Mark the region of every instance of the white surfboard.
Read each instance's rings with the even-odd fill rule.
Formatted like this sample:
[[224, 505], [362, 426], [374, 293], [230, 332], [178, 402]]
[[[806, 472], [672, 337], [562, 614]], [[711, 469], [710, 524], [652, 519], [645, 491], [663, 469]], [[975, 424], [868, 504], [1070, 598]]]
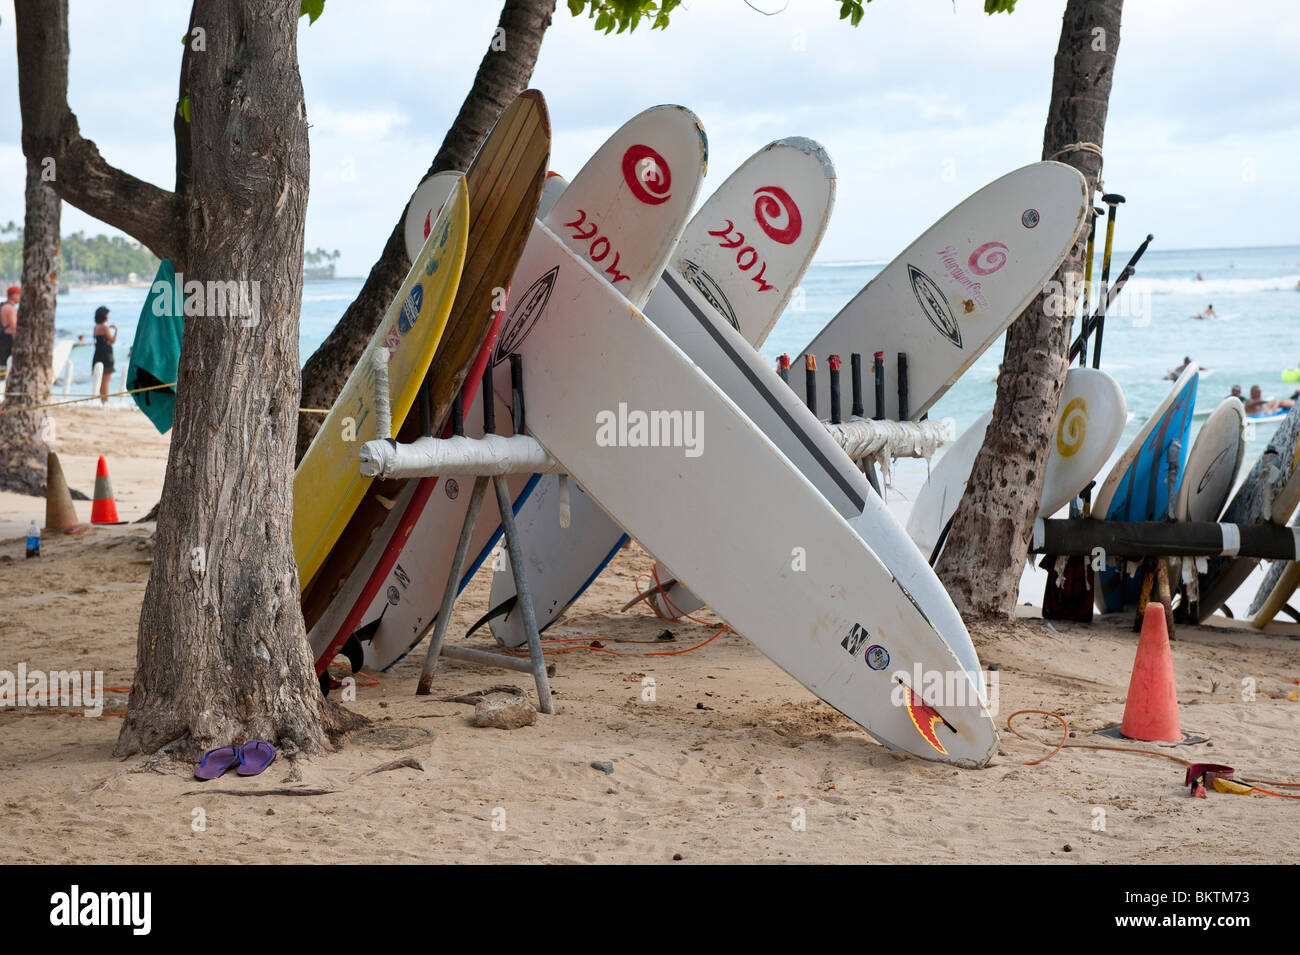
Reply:
[[[1042, 162], [1021, 168], [989, 184], [952, 210], [888, 265], [802, 351], [823, 364], [828, 355], [883, 352], [886, 372], [886, 417], [898, 421], [897, 354], [907, 354], [909, 395], [908, 417], [915, 420], [927, 411], [1041, 290], [1069, 251], [1086, 222], [1090, 199], [1084, 177], [1072, 167], [1056, 162]], [[817, 409], [829, 409], [829, 377], [819, 374]]]
[[[818, 143], [797, 137], [773, 142], [752, 156], [719, 187], [690, 221], [673, 256], [672, 272], [697, 288], [712, 305], [716, 313], [757, 347], [779, 318], [815, 252], [828, 221], [834, 198], [835, 177], [832, 162]], [[551, 625], [586, 589], [626, 540], [621, 528], [577, 486], [570, 496], [570, 527], [561, 527], [558, 518], [559, 478], [544, 474], [517, 519], [539, 630]], [[516, 607], [513, 573], [507, 561], [494, 573], [489, 613], [493, 635], [506, 647], [519, 647], [527, 641], [520, 610]], [[672, 296], [661, 279], [644, 313], [692, 356], [696, 356], [676, 325], [662, 321], [661, 310]], [[695, 323], [685, 325], [688, 334]]]
[[[568, 191], [552, 176], [543, 193], [538, 222], [546, 221], [611, 284], [643, 302], [672, 254], [698, 194], [707, 154], [705, 137], [696, 115], [680, 107], [662, 106], [643, 111], [618, 130], [581, 170]], [[365, 665], [372, 669], [388, 669], [419, 643], [434, 624], [475, 479], [452, 475], [429, 500], [389, 577], [363, 618]], [[510, 313], [518, 319], [499, 334], [493, 364], [509, 380], [508, 357], [529, 334], [554, 292], [554, 275], [541, 274], [522, 281], [518, 272], [511, 286]], [[490, 554], [501, 534], [490, 493], [469, 548], [470, 557], [459, 586], [464, 586]], [[537, 476], [514, 475], [507, 479], [516, 514], [537, 485]], [[632, 197], [638, 208], [636, 223], [605, 222], [607, 209], [618, 208], [619, 196]], [[495, 396], [497, 433], [513, 434], [509, 390]], [[466, 435], [482, 435], [481, 394], [465, 412]], [[549, 369], [524, 362], [524, 397]], [[573, 199], [566, 204], [559, 200], [572, 192]]]
[[[1040, 517], [1050, 517], [1065, 506], [1092, 480], [1117, 446], [1127, 419], [1127, 408], [1121, 387], [1107, 374], [1095, 369], [1076, 367], [1068, 371], [1060, 402], [1054, 441], [1049, 449], [1040, 504]], [[944, 528], [957, 509], [992, 416], [991, 410], [975, 421], [939, 459], [916, 498], [906, 526], [908, 534], [925, 557], [932, 558]]]
[[1221, 402], [1202, 426], [1188, 455], [1176, 502], [1176, 516], [1179, 521], [1209, 522], [1217, 521], [1237, 480], [1244, 461], [1246, 446], [1246, 421], [1243, 403], [1237, 397], [1230, 397]]
[[[527, 367], [564, 369], [564, 373], [534, 376], [528, 390], [528, 429], [623, 527], [675, 570], [721, 617], [810, 690], [886, 744], [926, 758], [968, 766], [983, 766], [997, 750], [997, 733], [973, 680], [890, 570], [804, 476], [676, 345], [546, 227], [539, 227], [524, 252], [516, 281], [553, 274], [552, 303], [539, 317], [507, 315], [507, 334], [520, 322], [530, 327], [517, 345]], [[632, 418], [644, 422], [655, 409], [679, 412], [679, 423], [648, 447]], [[669, 277], [670, 287], [701, 312], [708, 304], [694, 288]], [[693, 448], [685, 440], [688, 414], [704, 443]], [[697, 501], [694, 508], [664, 506], [673, 501]], [[637, 356], [632, 362], [609, 361], [611, 355]]]

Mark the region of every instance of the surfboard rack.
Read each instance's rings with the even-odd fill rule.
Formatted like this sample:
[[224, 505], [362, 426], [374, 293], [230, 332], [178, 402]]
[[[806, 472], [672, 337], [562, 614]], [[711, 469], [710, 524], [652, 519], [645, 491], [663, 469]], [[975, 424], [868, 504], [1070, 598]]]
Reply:
[[[454, 434], [449, 439], [422, 437], [409, 444], [399, 444], [383, 429], [376, 440], [364, 443], [359, 453], [361, 474], [372, 477], [407, 478], [454, 474], [475, 476], [475, 482], [416, 691], [417, 695], [428, 695], [441, 656], [533, 674], [541, 713], [550, 715], [555, 711], [520, 544], [505, 476], [520, 473], [560, 473], [560, 466], [534, 438], [519, 434], [507, 438], [495, 434], [495, 403], [492, 399], [493, 369], [490, 363], [483, 376], [484, 438], [476, 439], [464, 436], [461, 405], [458, 401], [452, 408]], [[479, 649], [446, 646], [444, 642], [488, 484], [492, 483], [527, 639], [529, 654], [527, 659]], [[519, 356], [511, 354], [512, 408], [518, 422], [523, 416], [522, 363]], [[376, 403], [382, 424], [389, 401], [386, 376], [376, 375]]]
[[1030, 547], [1030, 551], [1061, 556], [1093, 556], [1099, 548], [1106, 556], [1131, 560], [1176, 556], [1193, 557], [1234, 556], [1287, 561], [1300, 560], [1300, 527], [1270, 523], [1243, 525], [1209, 522], [1176, 522], [1162, 521], [1136, 522], [1105, 520], [1093, 518], [1065, 519], [1040, 519], [1035, 521]]

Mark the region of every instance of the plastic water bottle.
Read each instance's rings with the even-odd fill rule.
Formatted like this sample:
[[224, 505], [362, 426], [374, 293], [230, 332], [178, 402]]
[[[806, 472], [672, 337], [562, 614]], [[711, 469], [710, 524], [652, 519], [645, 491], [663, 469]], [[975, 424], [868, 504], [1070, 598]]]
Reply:
[[27, 530], [26, 547], [26, 558], [40, 557], [40, 530], [35, 521], [31, 521]]

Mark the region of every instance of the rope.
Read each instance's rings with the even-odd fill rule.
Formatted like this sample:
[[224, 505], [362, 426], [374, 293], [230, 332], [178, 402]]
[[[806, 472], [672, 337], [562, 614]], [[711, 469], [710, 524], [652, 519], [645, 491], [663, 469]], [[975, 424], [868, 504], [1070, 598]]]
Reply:
[[[1057, 720], [1062, 726], [1062, 738], [1049, 753], [1041, 758], [1023, 763], [1026, 767], [1037, 765], [1050, 759], [1066, 748], [1077, 748], [1120, 752], [1158, 757], [1176, 762], [1186, 767], [1191, 767], [1193, 762], [1174, 755], [1150, 749], [1087, 743], [1068, 743], [1069, 726], [1066, 720], [1057, 713], [1041, 710], [1027, 709], [1013, 712], [1007, 717], [1006, 726], [1007, 730], [1021, 740], [1049, 745], [1025, 736], [1015, 729], [1011, 722], [1017, 717], [1024, 715], [1043, 715]], [[1281, 788], [1300, 788], [1300, 783], [1242, 778], [1237, 781], [1250, 785], [1259, 792], [1281, 798], [1300, 799], [1300, 795], [1277, 793], [1261, 788], [1262, 784]]]
[[[115, 397], [127, 396], [159, 389], [174, 388], [177, 382], [155, 385], [111, 393], [107, 395], [93, 395], [67, 400], [31, 406], [24, 406], [16, 408], [0, 408], [0, 414], [35, 411]], [[332, 409], [303, 408], [299, 407], [299, 413], [320, 414], [329, 414]], [[6, 398], [17, 397], [37, 397], [31, 393], [12, 393], [1, 396]]]
[[[1078, 151], [1088, 151], [1096, 153], [1104, 163], [1104, 159], [1101, 145], [1088, 141], [1083, 141], [1070, 144], [1047, 157], [1047, 161], [1052, 161], [1069, 152]], [[1097, 177], [1097, 190], [1103, 193], [1105, 192], [1104, 184], [1101, 178], [1101, 163], [1099, 162]]]

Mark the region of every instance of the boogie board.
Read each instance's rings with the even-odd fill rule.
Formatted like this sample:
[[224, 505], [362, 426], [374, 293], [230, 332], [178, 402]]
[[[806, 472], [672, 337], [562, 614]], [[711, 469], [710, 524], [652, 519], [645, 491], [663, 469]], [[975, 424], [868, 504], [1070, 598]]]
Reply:
[[[1068, 371], [1061, 396], [1054, 439], [1048, 453], [1039, 517], [1050, 517], [1067, 504], [1089, 483], [1109, 458], [1120, 440], [1127, 417], [1127, 408], [1121, 388], [1107, 373], [1079, 366]], [[940, 458], [917, 497], [905, 527], [921, 553], [930, 559], [946, 525], [957, 509], [992, 416], [991, 410], [975, 421]]]
[[308, 588], [361, 503], [373, 481], [360, 475], [357, 454], [360, 444], [376, 435], [374, 372], [373, 357], [380, 348], [388, 348], [392, 427], [399, 427], [411, 409], [444, 332], [465, 259], [469, 212], [468, 194], [463, 184], [458, 183], [402, 286], [295, 472], [293, 538], [301, 591]]
[[[550, 223], [610, 282], [643, 302], [671, 255], [696, 198], [706, 162], [705, 138], [696, 116], [680, 107], [663, 106], [644, 111], [620, 128], [579, 173], [569, 189], [561, 191], [554, 175], [548, 179], [541, 220]], [[365, 666], [387, 670], [415, 646], [434, 625], [474, 481], [457, 475], [446, 482], [445, 493], [433, 495], [400, 556], [363, 616]], [[512, 283], [511, 310], [537, 319], [553, 295], [553, 276], [544, 274]], [[501, 533], [490, 499], [477, 525], [460, 587], [464, 586], [490, 554]], [[491, 359], [498, 371], [508, 376], [508, 356], [533, 327], [527, 321], [501, 332]], [[507, 482], [516, 513], [536, 485], [536, 476], [512, 475]], [[609, 221], [604, 210], [618, 205], [618, 195], [635, 197], [640, 214], [634, 221]], [[497, 433], [512, 434], [509, 392], [495, 397]], [[465, 412], [466, 433], [472, 437], [482, 435], [481, 395]], [[523, 370], [526, 401], [535, 380], [546, 375], [546, 367], [525, 363]]]
[[[464, 404], [473, 404], [492, 346], [486, 340], [499, 321], [503, 295], [533, 222], [545, 179], [550, 147], [550, 125], [542, 94], [530, 89], [520, 94], [505, 110], [475, 156], [465, 177], [469, 190], [469, 229], [465, 263], [444, 339], [427, 374], [428, 414], [414, 415], [397, 436], [405, 442], [416, 439], [424, 426], [442, 433], [452, 400], [458, 392]], [[417, 520], [432, 495], [437, 478], [426, 478], [415, 482], [377, 481], [323, 568], [316, 585], [303, 596], [304, 615], [320, 673], [351, 634], [391, 570]], [[420, 187], [407, 209], [408, 223], [436, 221], [458, 174], [439, 174]], [[402, 497], [407, 482], [420, 485]], [[401, 509], [393, 504], [401, 497]]]
[[[909, 419], [922, 416], [1015, 318], [1019, 316], [1057, 270], [1086, 223], [1090, 202], [1086, 181], [1076, 169], [1058, 162], [1042, 162], [1021, 168], [989, 184], [948, 213], [876, 276], [802, 351], [823, 363], [830, 354], [839, 354], [846, 362], [853, 351], [867, 356], [883, 350], [886, 373], [886, 418], [898, 421], [897, 354], [908, 355]], [[817, 408], [829, 409], [829, 375], [821, 374], [817, 383]]]
[[[1262, 454], [1244, 480], [1220, 518], [1221, 522], [1233, 524], [1287, 523], [1300, 501], [1300, 439], [1300, 405], [1297, 405], [1279, 426]], [[1233, 556], [1209, 558], [1206, 573], [1199, 578], [1198, 622], [1202, 622], [1213, 614], [1251, 574], [1258, 562], [1255, 558]]]
[[[1177, 461], [1179, 475], [1183, 473], [1189, 449], [1189, 437], [1198, 381], [1198, 370], [1193, 366], [1184, 371], [1105, 480], [1093, 502], [1092, 517], [1101, 519], [1127, 521], [1152, 521], [1168, 518], [1171, 498], [1176, 500], [1177, 487], [1169, 488], [1169, 449], [1174, 442], [1179, 442]], [[1126, 604], [1137, 603], [1140, 581], [1126, 575], [1124, 566], [1108, 567], [1098, 572], [1096, 604], [1101, 613], [1121, 611]]]
[[1300, 562], [1292, 561], [1274, 561], [1249, 609], [1252, 616], [1252, 626], [1262, 630], [1286, 607], [1300, 585]]
[[[973, 767], [985, 765], [997, 750], [997, 732], [974, 681], [905, 589], [843, 517], [732, 401], [673, 342], [544, 224], [534, 231], [515, 278], [518, 286], [551, 275], [551, 307], [507, 314], [502, 335], [514, 335], [526, 367], [564, 368], [566, 373], [533, 377], [528, 386], [527, 428], [621, 526], [667, 564], [725, 620], [789, 674], [886, 744], [924, 758]], [[651, 447], [636, 441], [610, 418], [621, 405], [630, 412], [672, 408], [704, 425], [704, 453], [695, 455], [669, 432]], [[699, 312], [709, 304], [692, 286], [672, 280], [670, 286]], [[607, 209], [611, 221], [634, 220], [638, 209]], [[498, 369], [497, 394], [509, 394], [508, 376]], [[693, 501], [695, 508], [665, 506], [672, 501]], [[636, 356], [634, 361], [606, 361], [610, 355]]]
[[[828, 221], [834, 198], [835, 176], [830, 160], [820, 145], [801, 137], [771, 143], [748, 159], [708, 199], [686, 227], [668, 270], [677, 280], [692, 283], [712, 305], [717, 319], [726, 321], [754, 346], [760, 345], [784, 309], [817, 248]], [[516, 518], [539, 630], [549, 627], [586, 589], [617, 552], [626, 538], [621, 528], [578, 487], [572, 489], [569, 528], [561, 527], [557, 518], [558, 476], [544, 474]], [[506, 559], [493, 575], [489, 614], [493, 636], [506, 647], [519, 647], [527, 641], [521, 614], [516, 605], [513, 573]], [[696, 361], [692, 342], [677, 324], [665, 322], [661, 309], [672, 304], [673, 296], [662, 277], [644, 313]], [[693, 321], [683, 326], [688, 335], [697, 326]]]

